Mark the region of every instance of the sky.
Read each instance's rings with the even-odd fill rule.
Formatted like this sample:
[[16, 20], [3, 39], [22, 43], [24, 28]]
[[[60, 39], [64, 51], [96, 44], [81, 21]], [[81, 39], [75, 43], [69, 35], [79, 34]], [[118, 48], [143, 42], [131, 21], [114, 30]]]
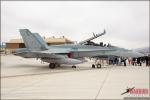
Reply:
[[144, 47], [149, 47], [149, 1], [1, 1], [1, 42], [7, 42], [11, 39], [21, 38], [19, 31], [19, 29], [28, 29], [32, 32], [37, 32], [42, 36], [49, 37], [53, 36], [58, 37], [66, 36], [65, 37], [71, 40], [79, 42], [93, 36], [93, 31], [96, 35], [98, 33], [102, 33], [105, 28], [106, 34], [94, 40], [94, 42], [98, 43], [102, 41], [107, 44], [108, 43], [117, 46], [129, 49], [132, 49]]

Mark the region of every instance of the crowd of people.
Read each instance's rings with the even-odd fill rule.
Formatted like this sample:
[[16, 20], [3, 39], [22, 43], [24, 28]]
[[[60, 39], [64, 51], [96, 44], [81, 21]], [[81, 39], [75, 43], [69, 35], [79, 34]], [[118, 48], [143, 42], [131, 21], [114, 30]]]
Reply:
[[108, 58], [109, 64], [112, 65], [110, 64], [115, 65], [122, 65], [126, 66], [128, 62], [128, 65], [138, 66], [136, 65], [141, 66], [142, 66], [143, 63], [146, 63], [146, 66], [150, 66], [150, 54], [149, 56], [139, 57], [135, 58], [134, 56], [134, 58], [128, 57], [130, 58], [121, 57], [113, 56]]

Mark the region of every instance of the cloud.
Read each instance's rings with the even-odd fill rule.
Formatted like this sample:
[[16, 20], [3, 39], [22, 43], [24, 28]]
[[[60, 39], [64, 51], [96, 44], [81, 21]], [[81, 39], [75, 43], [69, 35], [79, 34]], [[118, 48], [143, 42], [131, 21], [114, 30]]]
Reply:
[[84, 1], [86, 2], [78, 1], [24, 1], [18, 2], [20, 1], [1, 1], [1, 16], [2, 20], [1, 25], [1, 29], [2, 41], [7, 41], [12, 38], [16, 38], [21, 37], [17, 29], [24, 28], [28, 28], [33, 32], [37, 32], [44, 36], [48, 37], [53, 35], [57, 37], [64, 36], [70, 39], [78, 42], [87, 38], [91, 36], [93, 32], [97, 33], [102, 32], [105, 27], [107, 33], [106, 35], [95, 40], [97, 42], [103, 41], [108, 42], [115, 45], [127, 48], [135, 48], [144, 47], [149, 45], [149, 1], [143, 1], [140, 2], [136, 1], [126, 1], [122, 2], [116, 1], [110, 2], [112, 1]]

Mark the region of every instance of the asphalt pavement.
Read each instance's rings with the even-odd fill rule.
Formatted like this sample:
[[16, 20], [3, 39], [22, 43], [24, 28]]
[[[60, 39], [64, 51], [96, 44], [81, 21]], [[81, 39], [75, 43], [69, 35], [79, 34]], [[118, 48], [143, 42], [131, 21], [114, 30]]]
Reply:
[[[71, 68], [71, 66], [62, 65], [61, 67], [58, 67], [54, 69], [49, 69], [47, 63], [44, 63], [39, 60], [33, 59], [27, 59], [11, 55], [7, 55], [5, 56], [1, 56], [1, 98], [4, 99], [122, 99], [125, 97], [147, 97], [149, 96], [149, 67], [146, 67], [144, 63], [143, 66], [131, 66], [127, 65], [126, 67], [122, 66], [115, 66], [109, 65], [111, 66], [105, 65], [104, 67], [103, 65], [101, 69], [94, 68], [96, 69], [91, 68], [91, 66], [92, 62], [88, 62], [81, 64], [77, 65], [77, 68]], [[123, 95], [121, 95], [122, 93], [126, 91], [127, 88], [133, 88], [131, 87], [135, 87], [135, 89], [147, 89], [148, 93], [144, 94], [145, 93], [141, 94], [136, 93], [136, 94], [127, 93]]]

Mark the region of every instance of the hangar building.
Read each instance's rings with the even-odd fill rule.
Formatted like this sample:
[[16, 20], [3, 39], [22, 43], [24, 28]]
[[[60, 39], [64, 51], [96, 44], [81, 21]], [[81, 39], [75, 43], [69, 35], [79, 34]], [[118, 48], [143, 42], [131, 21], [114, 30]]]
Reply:
[[[63, 36], [64, 37], [56, 38], [54, 37], [44, 38], [44, 40], [48, 45], [52, 45], [65, 44], [72, 44], [75, 42], [70, 40], [69, 40]], [[23, 48], [25, 48], [25, 45], [22, 39], [12, 39], [8, 42], [6, 42], [6, 48], [9, 49]]]

